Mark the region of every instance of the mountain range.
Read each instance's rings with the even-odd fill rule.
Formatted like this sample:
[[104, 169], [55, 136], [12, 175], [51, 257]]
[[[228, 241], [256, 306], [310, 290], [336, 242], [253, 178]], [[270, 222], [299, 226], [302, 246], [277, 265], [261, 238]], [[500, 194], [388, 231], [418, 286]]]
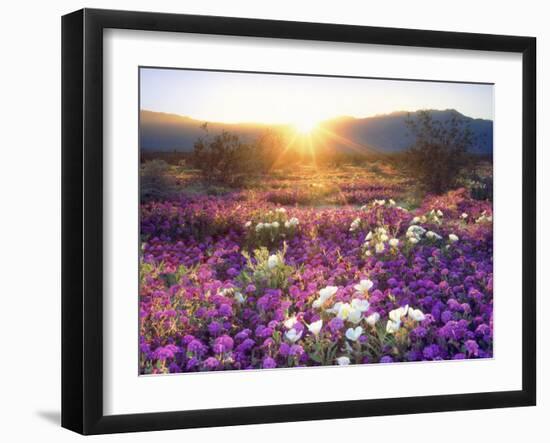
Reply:
[[[389, 153], [401, 152], [411, 146], [414, 140], [406, 123], [408, 118], [414, 120], [418, 118], [418, 112], [399, 112], [364, 118], [358, 118], [346, 116], [338, 117], [321, 122], [316, 132], [325, 135], [323, 139], [326, 147], [339, 150], [351, 149]], [[177, 151], [188, 152], [192, 151], [194, 142], [204, 134], [203, 125], [204, 121], [178, 115], [144, 110], [140, 111], [140, 146], [143, 151]], [[459, 113], [455, 110], [447, 110], [430, 110], [433, 120], [446, 121], [455, 115], [467, 125], [473, 133], [475, 141], [472, 152], [478, 154], [491, 154], [493, 149], [493, 120], [475, 119]], [[208, 133], [217, 134], [224, 130], [239, 135], [244, 141], [252, 141], [267, 130], [280, 131], [289, 131], [290, 125], [272, 125], [257, 123], [228, 123], [208, 122]]]

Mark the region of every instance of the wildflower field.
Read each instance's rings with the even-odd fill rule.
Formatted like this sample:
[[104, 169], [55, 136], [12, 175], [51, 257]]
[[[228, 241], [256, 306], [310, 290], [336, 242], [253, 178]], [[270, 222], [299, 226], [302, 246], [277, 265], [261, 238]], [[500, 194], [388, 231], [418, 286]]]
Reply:
[[493, 225], [491, 200], [478, 197], [478, 184], [464, 181], [463, 185], [439, 195], [418, 192], [414, 181], [380, 160], [370, 165], [313, 167], [305, 165], [264, 175], [238, 188], [202, 184], [199, 172], [183, 163], [167, 165], [158, 160], [149, 160], [141, 165], [143, 199], [140, 208], [141, 249], [140, 260], [140, 374], [154, 374], [222, 370], [238, 370], [483, 358], [493, 357]]

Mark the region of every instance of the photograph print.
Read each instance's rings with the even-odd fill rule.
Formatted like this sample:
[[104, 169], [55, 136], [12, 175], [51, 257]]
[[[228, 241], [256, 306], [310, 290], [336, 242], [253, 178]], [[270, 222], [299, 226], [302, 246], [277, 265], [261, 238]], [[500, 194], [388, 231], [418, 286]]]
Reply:
[[494, 89], [493, 84], [200, 70], [153, 67], [139, 67], [139, 178], [140, 182], [139, 343], [139, 375], [149, 375], [213, 371], [294, 368], [443, 361], [493, 358], [493, 111]]

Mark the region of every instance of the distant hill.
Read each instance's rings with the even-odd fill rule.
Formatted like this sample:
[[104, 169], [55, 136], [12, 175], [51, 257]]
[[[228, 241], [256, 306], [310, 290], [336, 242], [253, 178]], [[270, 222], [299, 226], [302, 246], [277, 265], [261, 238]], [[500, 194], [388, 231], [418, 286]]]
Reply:
[[[353, 146], [353, 150], [362, 149], [390, 153], [400, 152], [408, 148], [414, 141], [406, 124], [407, 115], [414, 120], [419, 113], [396, 112], [389, 114], [365, 118], [339, 117], [322, 122], [320, 126], [327, 136], [326, 141], [332, 149], [343, 150]], [[192, 151], [194, 142], [204, 133], [201, 127], [204, 122], [187, 117], [171, 114], [142, 110], [140, 114], [140, 146], [143, 151]], [[225, 130], [239, 135], [249, 141], [254, 139], [267, 130], [284, 131], [290, 128], [286, 125], [269, 125], [254, 123], [233, 124], [209, 122], [207, 127], [211, 133], [215, 134]], [[489, 120], [471, 118], [458, 113], [459, 118], [469, 125], [477, 141], [472, 152], [480, 154], [491, 154], [493, 147], [493, 122]], [[449, 119], [456, 110], [431, 110], [433, 119], [444, 121]]]

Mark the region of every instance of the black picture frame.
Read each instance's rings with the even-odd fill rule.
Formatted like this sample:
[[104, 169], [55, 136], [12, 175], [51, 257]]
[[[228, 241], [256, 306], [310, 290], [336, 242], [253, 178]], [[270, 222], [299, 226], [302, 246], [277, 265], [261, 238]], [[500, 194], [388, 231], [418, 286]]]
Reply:
[[[94, 434], [325, 419], [525, 406], [536, 405], [536, 100], [536, 38], [525, 37], [417, 30], [207, 16], [83, 9], [64, 16], [62, 20], [62, 426], [83, 434]], [[522, 54], [523, 75], [522, 120], [523, 187], [522, 280], [522, 389], [512, 391], [331, 402], [119, 415], [103, 415], [103, 300], [102, 296], [103, 236], [103, 144], [103, 31], [109, 28], [308, 40], [508, 52]]]

